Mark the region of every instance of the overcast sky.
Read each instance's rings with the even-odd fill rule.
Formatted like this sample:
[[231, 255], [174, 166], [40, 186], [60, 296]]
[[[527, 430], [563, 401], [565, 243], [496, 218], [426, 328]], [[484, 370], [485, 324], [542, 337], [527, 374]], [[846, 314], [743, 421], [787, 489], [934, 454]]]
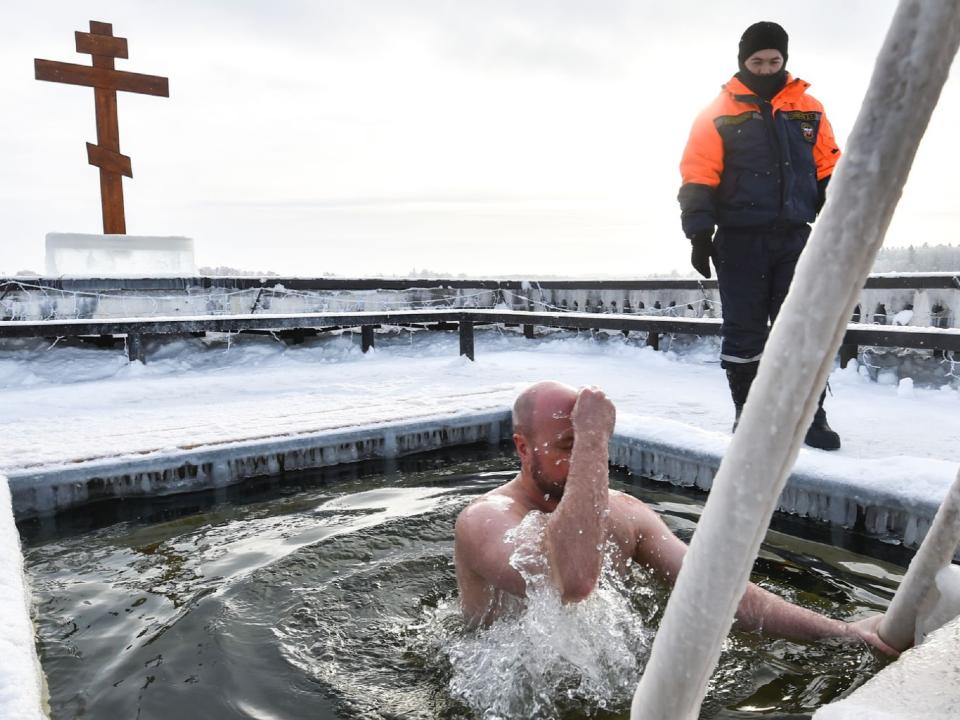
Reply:
[[[113, 23], [115, 35], [128, 38], [130, 59], [117, 61], [118, 69], [170, 77], [170, 99], [121, 93], [119, 103], [121, 151], [132, 158], [134, 180], [124, 180], [128, 234], [192, 236], [199, 265], [222, 265], [303, 275], [405, 274], [412, 268], [471, 274], [642, 275], [688, 268], [689, 246], [678, 225], [679, 159], [694, 116], [735, 72], [738, 36], [755, 20], [776, 20], [790, 33], [789, 71], [813, 84], [810, 93], [823, 102], [842, 148], [850, 133], [896, 3], [892, 0], [807, 0], [798, 3], [610, 0], [173, 0], [166, 2], [49, 0], [4, 8], [5, 26], [18, 28], [0, 46], [0, 272], [43, 268], [46, 232], [102, 232], [97, 168], [87, 165], [85, 142], [96, 142], [93, 89], [35, 81], [33, 58], [90, 64], [90, 56], [75, 53], [74, 30], [87, 31], [90, 19]], [[886, 244], [959, 243], [960, 83], [954, 76], [944, 91], [892, 225]]]

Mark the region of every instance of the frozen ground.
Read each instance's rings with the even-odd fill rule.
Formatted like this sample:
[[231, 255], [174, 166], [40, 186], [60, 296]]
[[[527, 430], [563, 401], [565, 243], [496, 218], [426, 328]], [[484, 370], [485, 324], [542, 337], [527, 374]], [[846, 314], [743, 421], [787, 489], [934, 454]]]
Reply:
[[[512, 332], [478, 331], [476, 363], [459, 357], [456, 333], [406, 332], [377, 337], [378, 349], [365, 355], [360, 352], [358, 334], [318, 338], [290, 347], [267, 336], [172, 340], [148, 348], [148, 365], [128, 364], [121, 350], [57, 346], [37, 341], [0, 343], [0, 473], [15, 473], [85, 460], [143, 454], [424, 416], [435, 416], [506, 407], [526, 383], [546, 378], [604, 387], [617, 404], [621, 428], [662, 423], [663, 432], [681, 434], [684, 426], [710, 445], [728, 439], [733, 408], [712, 340], [660, 353], [617, 335], [559, 333], [532, 341]], [[873, 383], [850, 367], [833, 373], [827, 407], [830, 422], [843, 438], [843, 449], [836, 453], [802, 450], [816, 465], [847, 465], [853, 473], [875, 465], [856, 461], [884, 460], [908, 471], [911, 462], [928, 467], [924, 460], [960, 464], [960, 395], [955, 378], [939, 387], [912, 386], [909, 379], [896, 386]]]
[[0, 474], [0, 717], [5, 719], [30, 720], [43, 720], [43, 698], [42, 677], [34, 648], [34, 630], [29, 611], [30, 605], [29, 596], [24, 577], [19, 535], [14, 523], [9, 491], [4, 478]]
[[[378, 350], [363, 355], [358, 335], [326, 336], [292, 347], [265, 336], [172, 340], [148, 346], [148, 365], [128, 364], [122, 351], [30, 341], [0, 343], [0, 477], [100, 459], [142, 458], [145, 454], [400, 420], [454, 415], [506, 408], [525, 383], [547, 378], [604, 387], [618, 405], [618, 430], [637, 437], [660, 438], [721, 453], [728, 440], [733, 411], [713, 340], [692, 344], [679, 351], [658, 352], [617, 335], [557, 333], [531, 341], [514, 332], [483, 330], [476, 335], [476, 363], [460, 357], [457, 334], [421, 331], [377, 335]], [[843, 437], [844, 448], [837, 453], [803, 450], [797, 464], [813, 471], [906, 490], [919, 496], [945, 492], [960, 462], [960, 398], [955, 378], [939, 387], [876, 384], [852, 367], [832, 374], [833, 397], [827, 401], [830, 421]], [[0, 511], [8, 541], [0, 544], [0, 602], [13, 611], [23, 600], [19, 553], [5, 486]], [[0, 653], [0, 677], [15, 671], [32, 673], [33, 653], [22, 645], [24, 626], [0, 626], [0, 644], [8, 643], [9, 653]], [[37, 708], [40, 689], [34, 685], [0, 682], [0, 708]], [[10, 611], [9, 617], [26, 622], [24, 613]]]

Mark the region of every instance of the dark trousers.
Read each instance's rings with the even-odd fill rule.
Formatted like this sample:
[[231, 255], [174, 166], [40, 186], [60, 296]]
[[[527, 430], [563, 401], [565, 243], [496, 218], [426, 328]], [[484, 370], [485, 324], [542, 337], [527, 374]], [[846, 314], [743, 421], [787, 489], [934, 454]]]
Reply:
[[769, 326], [776, 318], [789, 289], [797, 262], [810, 234], [809, 225], [767, 232], [747, 232], [740, 230], [719, 228], [715, 236], [716, 265], [722, 309], [721, 348], [721, 365], [725, 368], [738, 364], [759, 361], [769, 333]]

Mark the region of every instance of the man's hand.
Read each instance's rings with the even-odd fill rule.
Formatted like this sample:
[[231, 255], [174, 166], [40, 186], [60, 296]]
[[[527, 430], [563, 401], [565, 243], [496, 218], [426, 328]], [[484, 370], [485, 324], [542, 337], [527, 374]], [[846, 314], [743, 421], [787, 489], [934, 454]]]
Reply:
[[580, 388], [571, 416], [575, 438], [588, 437], [592, 438], [596, 437], [606, 443], [612, 434], [614, 429], [616, 418], [616, 411], [614, 405], [602, 390], [594, 386]]
[[691, 263], [695, 270], [707, 279], [711, 279], [710, 260], [712, 256], [716, 263], [715, 251], [712, 239], [713, 233], [708, 231], [699, 233], [691, 239], [692, 246]]
[[592, 593], [600, 577], [603, 557], [602, 547], [607, 535], [607, 512], [609, 508], [609, 467], [608, 444], [614, 427], [616, 416], [614, 405], [600, 389], [595, 387], [581, 387], [569, 416], [573, 432], [573, 441], [569, 456], [569, 469], [563, 487], [563, 495], [554, 512], [550, 513], [544, 534], [543, 546], [553, 584], [560, 592], [563, 602], [580, 602]]
[[885, 654], [894, 658], [899, 657], [900, 652], [883, 641], [879, 636], [877, 631], [884, 616], [882, 613], [859, 621], [846, 624], [851, 637], [858, 637], [867, 643], [873, 646]]

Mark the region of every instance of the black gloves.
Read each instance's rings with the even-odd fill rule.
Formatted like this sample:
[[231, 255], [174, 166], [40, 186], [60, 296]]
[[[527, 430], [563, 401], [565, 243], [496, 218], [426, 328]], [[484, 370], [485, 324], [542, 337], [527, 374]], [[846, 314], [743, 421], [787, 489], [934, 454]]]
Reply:
[[832, 175], [828, 175], [817, 182], [818, 199], [816, 211], [818, 215], [822, 209], [826, 199], [826, 191]]
[[710, 259], [714, 257], [714, 262], [716, 262], [714, 245], [712, 239], [713, 233], [710, 231], [705, 231], [695, 235], [691, 240], [692, 245], [691, 264], [703, 277], [709, 279], [711, 278]]

